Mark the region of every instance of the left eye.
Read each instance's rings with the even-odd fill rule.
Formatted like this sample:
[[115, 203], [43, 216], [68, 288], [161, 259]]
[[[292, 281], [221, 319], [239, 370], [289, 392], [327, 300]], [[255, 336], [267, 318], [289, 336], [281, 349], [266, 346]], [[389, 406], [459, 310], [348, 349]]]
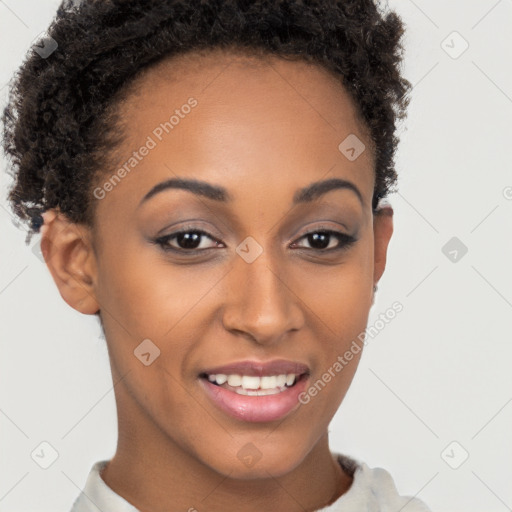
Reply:
[[[331, 230], [319, 230], [307, 233], [300, 238], [299, 240], [305, 239], [312, 246], [311, 249], [321, 251], [339, 250], [347, 247], [357, 240], [353, 237], [343, 233]], [[330, 242], [336, 242], [333, 244]]]

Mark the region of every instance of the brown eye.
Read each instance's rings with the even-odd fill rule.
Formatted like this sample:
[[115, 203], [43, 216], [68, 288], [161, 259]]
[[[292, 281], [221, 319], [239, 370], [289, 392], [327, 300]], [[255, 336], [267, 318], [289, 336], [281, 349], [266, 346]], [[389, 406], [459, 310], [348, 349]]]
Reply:
[[[329, 252], [333, 250], [338, 250], [346, 248], [357, 240], [353, 237], [343, 233], [331, 230], [318, 230], [316, 231], [312, 231], [302, 236], [299, 240], [306, 240], [310, 247], [298, 246], [298, 247], [320, 251]], [[297, 246], [297, 243], [292, 244]]]
[[[202, 250], [218, 247], [221, 242], [216, 239], [205, 231], [194, 229], [186, 229], [160, 237], [154, 241], [164, 250], [169, 251], [181, 251], [185, 252], [189, 251]], [[207, 239], [214, 243], [208, 243]]]

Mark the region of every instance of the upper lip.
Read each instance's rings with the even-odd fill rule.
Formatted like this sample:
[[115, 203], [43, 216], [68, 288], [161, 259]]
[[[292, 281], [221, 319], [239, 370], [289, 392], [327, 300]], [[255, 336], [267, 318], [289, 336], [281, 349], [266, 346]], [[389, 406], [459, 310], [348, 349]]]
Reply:
[[305, 373], [309, 373], [309, 367], [302, 363], [281, 359], [269, 361], [252, 361], [248, 360], [230, 363], [225, 365], [209, 368], [202, 371], [200, 375], [209, 374], [207, 375], [218, 374], [223, 374], [230, 375], [234, 374], [252, 376], [266, 376], [288, 374], [292, 374], [301, 375]]

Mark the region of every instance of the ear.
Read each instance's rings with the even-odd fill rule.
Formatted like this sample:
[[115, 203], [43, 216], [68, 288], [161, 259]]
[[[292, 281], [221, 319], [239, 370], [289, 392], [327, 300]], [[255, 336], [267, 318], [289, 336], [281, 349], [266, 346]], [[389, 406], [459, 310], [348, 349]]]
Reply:
[[393, 208], [389, 205], [385, 205], [378, 210], [374, 214], [373, 229], [374, 227], [374, 284], [377, 284], [385, 270], [388, 245], [393, 232]]
[[85, 314], [94, 314], [99, 311], [99, 305], [95, 297], [96, 271], [96, 258], [91, 241], [91, 233], [89, 228], [72, 222], [62, 213], [58, 212], [55, 218], [41, 230], [41, 250], [48, 268], [55, 282], [64, 301], [74, 309]]

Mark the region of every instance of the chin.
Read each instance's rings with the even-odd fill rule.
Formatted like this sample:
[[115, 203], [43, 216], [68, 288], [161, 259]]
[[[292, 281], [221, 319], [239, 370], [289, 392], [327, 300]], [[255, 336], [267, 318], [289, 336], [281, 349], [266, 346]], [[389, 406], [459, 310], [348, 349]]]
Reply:
[[304, 447], [305, 443], [298, 442], [290, 443], [288, 447], [283, 443], [279, 445], [272, 445], [263, 441], [259, 442], [255, 440], [254, 443], [249, 441], [243, 444], [232, 442], [238, 446], [233, 451], [225, 452], [222, 459], [218, 459], [218, 451], [210, 455], [213, 464], [208, 464], [208, 460], [204, 461], [216, 472], [230, 478], [243, 480], [262, 479], [273, 477], [280, 477], [290, 473], [301, 463], [306, 455], [300, 451], [296, 451], [298, 446]]

